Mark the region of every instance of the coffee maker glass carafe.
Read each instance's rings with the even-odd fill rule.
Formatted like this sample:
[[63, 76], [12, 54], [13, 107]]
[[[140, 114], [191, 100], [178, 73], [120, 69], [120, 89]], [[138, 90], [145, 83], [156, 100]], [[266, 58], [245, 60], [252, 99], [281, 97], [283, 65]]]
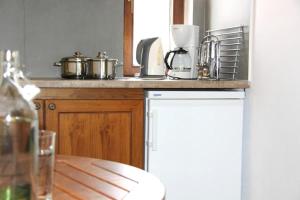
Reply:
[[[187, 51], [182, 48], [177, 49], [179, 50], [170, 51], [166, 54], [165, 61], [165, 63], [168, 69], [174, 70], [178, 70], [183, 71], [191, 68], [191, 59]], [[173, 53], [173, 57], [171, 59], [170, 65], [168, 60], [169, 58], [169, 56]]]
[[[170, 51], [166, 54], [165, 59], [165, 63], [168, 71], [167, 73], [169, 77], [176, 78], [190, 78], [191, 68], [192, 63], [191, 58], [187, 51], [182, 48], [180, 48], [177, 50]], [[172, 53], [173, 55], [171, 59], [169, 63], [169, 58]]]

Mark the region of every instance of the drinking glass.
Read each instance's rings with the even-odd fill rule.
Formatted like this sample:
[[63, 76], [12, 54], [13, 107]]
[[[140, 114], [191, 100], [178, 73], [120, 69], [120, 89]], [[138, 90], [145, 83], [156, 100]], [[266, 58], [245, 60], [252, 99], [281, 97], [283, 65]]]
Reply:
[[51, 131], [43, 130], [42, 129], [39, 133], [39, 152], [38, 169], [37, 192], [38, 200], [51, 200], [52, 198], [53, 177], [54, 171], [55, 149], [55, 139], [56, 133]]

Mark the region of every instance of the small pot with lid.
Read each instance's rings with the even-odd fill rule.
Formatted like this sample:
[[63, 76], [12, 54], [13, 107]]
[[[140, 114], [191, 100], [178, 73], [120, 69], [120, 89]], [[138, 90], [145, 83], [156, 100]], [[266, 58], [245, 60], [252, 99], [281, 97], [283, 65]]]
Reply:
[[86, 77], [90, 79], [106, 79], [111, 80], [115, 78], [115, 68], [117, 64], [118, 60], [116, 59], [109, 59], [105, 52], [99, 52], [96, 58], [92, 59], [90, 59], [86, 62], [88, 62], [86, 73]]
[[69, 57], [66, 57], [62, 58], [59, 62], [55, 63], [54, 62], [54, 66], [61, 67], [61, 76], [62, 78], [75, 79], [84, 79], [86, 78], [87, 62], [90, 58], [83, 56], [79, 51], [75, 52], [73, 56]]

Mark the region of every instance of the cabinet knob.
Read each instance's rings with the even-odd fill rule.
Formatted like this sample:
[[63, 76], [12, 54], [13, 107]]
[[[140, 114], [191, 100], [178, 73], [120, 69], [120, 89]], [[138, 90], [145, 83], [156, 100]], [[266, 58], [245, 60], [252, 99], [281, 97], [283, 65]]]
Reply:
[[55, 110], [56, 109], [56, 105], [54, 103], [50, 103], [48, 106], [49, 109], [51, 110]]
[[34, 102], [35, 106], [35, 107], [36, 110], [40, 110], [41, 108], [41, 104], [38, 102]]

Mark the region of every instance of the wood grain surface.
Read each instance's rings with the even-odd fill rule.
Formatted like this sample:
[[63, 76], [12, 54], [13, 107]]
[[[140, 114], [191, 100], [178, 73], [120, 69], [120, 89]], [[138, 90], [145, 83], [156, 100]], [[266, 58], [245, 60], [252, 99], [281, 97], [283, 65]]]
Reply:
[[134, 167], [119, 163], [108, 161], [81, 157], [57, 155], [56, 159], [55, 168], [53, 200], [117, 200], [125, 199], [123, 200], [162, 200], [165, 196], [165, 189], [161, 182], [154, 176], [140, 169]]
[[185, 0], [173, 0], [173, 24], [184, 24], [184, 8]]
[[[40, 99], [144, 99], [144, 93], [143, 89], [137, 89], [115, 88], [57, 88], [53, 87], [55, 88], [43, 88], [37, 98]], [[52, 85], [53, 85], [58, 82], [53, 82]]]
[[133, 31], [134, 25], [134, 13], [132, 7], [133, 9], [133, 1], [135, 0], [124, 0], [124, 26], [123, 39], [124, 37], [123, 44], [123, 58], [124, 62], [123, 71], [124, 75], [132, 76], [135, 74], [134, 73], [138, 72], [138, 68], [134, 68], [133, 65], [133, 35], [134, 29]]
[[[45, 122], [47, 130], [52, 130], [57, 133], [56, 142], [56, 152], [59, 154], [80, 156], [96, 158], [114, 161], [132, 165], [136, 167], [143, 168], [144, 158], [144, 148], [143, 120], [144, 104], [143, 100], [56, 100], [45, 100], [46, 109]], [[50, 109], [49, 105], [55, 105], [55, 109]]]

